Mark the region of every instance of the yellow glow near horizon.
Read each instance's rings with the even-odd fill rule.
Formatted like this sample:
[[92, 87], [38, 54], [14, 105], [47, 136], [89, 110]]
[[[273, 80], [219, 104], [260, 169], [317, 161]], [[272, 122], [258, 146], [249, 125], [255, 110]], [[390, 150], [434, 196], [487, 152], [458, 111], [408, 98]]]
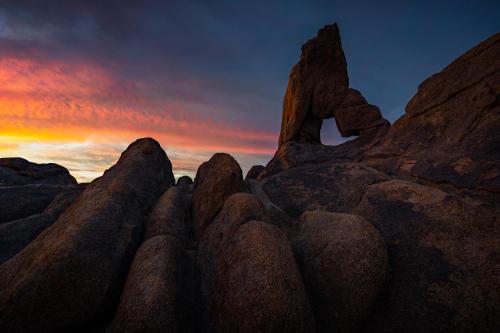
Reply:
[[143, 90], [148, 91], [147, 83], [135, 82], [132, 87], [116, 80], [111, 72], [101, 66], [78, 61], [60, 62], [0, 57], [0, 157], [19, 156], [38, 163], [54, 162], [66, 166], [78, 180], [87, 182], [100, 175], [118, 159], [120, 153], [134, 140], [141, 137], [154, 137], [166, 149], [178, 175], [187, 174], [193, 176], [198, 165], [209, 158], [213, 153], [222, 151], [241, 156], [243, 160], [259, 162], [273, 154], [277, 138], [277, 134], [239, 129], [207, 119], [191, 119], [190, 109], [195, 104], [188, 102], [148, 99], [139, 94]]

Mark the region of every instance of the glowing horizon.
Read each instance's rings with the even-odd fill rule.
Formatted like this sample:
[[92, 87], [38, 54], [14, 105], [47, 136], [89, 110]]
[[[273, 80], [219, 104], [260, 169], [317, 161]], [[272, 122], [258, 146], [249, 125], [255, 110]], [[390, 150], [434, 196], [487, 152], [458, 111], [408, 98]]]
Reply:
[[[277, 133], [261, 132], [229, 126], [206, 119], [189, 119], [189, 108], [194, 107], [187, 101], [174, 101], [143, 98], [140, 94], [148, 87], [145, 83], [135, 82], [133, 88], [113, 79], [111, 72], [97, 65], [80, 62], [63, 63], [53, 62], [41, 62], [29, 59], [4, 58], [0, 62], [0, 82], [4, 83], [0, 90], [0, 156], [19, 156], [38, 163], [57, 163], [67, 167], [79, 182], [87, 182], [99, 176], [117, 160], [120, 153], [134, 140], [141, 137], [152, 137], [159, 141], [171, 159], [176, 176], [187, 174], [193, 177], [199, 164], [208, 159], [212, 153], [222, 151], [242, 156], [245, 161], [251, 155], [257, 162], [269, 158], [274, 152]], [[87, 156], [85, 160], [77, 158], [74, 154]], [[245, 170], [249, 165], [242, 165]]]

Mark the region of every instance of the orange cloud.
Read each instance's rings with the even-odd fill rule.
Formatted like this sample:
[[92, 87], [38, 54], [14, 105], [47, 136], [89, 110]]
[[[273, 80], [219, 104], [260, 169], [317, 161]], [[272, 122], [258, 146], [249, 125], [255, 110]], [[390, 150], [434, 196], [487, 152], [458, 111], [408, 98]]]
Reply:
[[115, 78], [112, 72], [101, 66], [78, 61], [56, 62], [4, 57], [0, 59], [0, 153], [21, 156], [41, 162], [60, 162], [74, 172], [80, 180], [87, 181], [97, 176], [117, 158], [120, 149], [139, 137], [149, 136], [157, 139], [165, 148], [184, 152], [180, 157], [172, 158], [174, 166], [192, 175], [198, 164], [209, 158], [211, 153], [219, 151], [246, 155], [269, 156], [274, 152], [277, 133], [264, 132], [236, 127], [210, 119], [190, 119], [195, 108], [211, 108], [190, 101], [156, 98], [147, 98], [148, 84], [143, 82], [123, 82]]

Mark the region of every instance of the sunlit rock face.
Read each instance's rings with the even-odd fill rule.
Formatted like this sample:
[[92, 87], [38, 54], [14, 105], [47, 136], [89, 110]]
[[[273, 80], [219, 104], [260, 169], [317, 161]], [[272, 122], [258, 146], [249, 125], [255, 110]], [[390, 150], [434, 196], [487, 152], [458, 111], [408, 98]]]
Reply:
[[384, 127], [387, 123], [376, 106], [368, 104], [359, 91], [349, 88], [349, 80], [347, 70], [347, 64], [342, 46], [338, 25], [334, 24], [326, 26], [319, 31], [317, 36], [303, 45], [300, 60], [291, 70], [288, 84], [283, 103], [283, 111], [279, 147], [288, 142], [321, 144], [320, 133], [323, 119], [335, 117], [339, 132], [345, 137], [361, 135], [362, 132], [376, 127]]
[[[169, 158], [154, 139], [140, 139], [130, 145], [115, 165], [86, 187], [73, 184], [71, 176], [59, 167], [53, 172], [12, 171], [20, 160], [13, 160], [1, 177], [23, 181], [0, 188], [2, 222], [0, 229], [0, 328], [0, 332], [79, 331], [135, 332], [417, 332], [500, 332], [497, 313], [500, 303], [499, 255], [500, 213], [500, 111], [499, 106], [500, 34], [492, 36], [422, 83], [401, 118], [391, 127], [377, 107], [369, 104], [358, 90], [349, 88], [346, 63], [337, 24], [323, 27], [317, 36], [304, 45], [299, 63], [293, 67], [284, 101], [282, 129], [277, 153], [266, 166], [254, 166], [244, 180], [240, 165], [232, 156], [219, 152], [199, 167], [195, 180], [182, 178], [175, 184]], [[319, 133], [323, 119], [334, 117], [341, 135], [358, 137], [338, 146], [322, 146]], [[32, 210], [18, 208], [31, 203]]]

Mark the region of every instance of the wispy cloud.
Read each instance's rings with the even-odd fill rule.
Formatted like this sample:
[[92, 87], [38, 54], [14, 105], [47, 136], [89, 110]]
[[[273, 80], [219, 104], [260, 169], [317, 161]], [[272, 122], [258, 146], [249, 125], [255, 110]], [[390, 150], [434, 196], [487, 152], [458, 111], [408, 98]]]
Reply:
[[98, 176], [113, 163], [128, 144], [138, 137], [153, 136], [170, 152], [176, 174], [194, 175], [198, 165], [209, 158], [213, 152], [223, 151], [244, 156], [269, 157], [274, 151], [277, 134], [215, 121], [202, 115], [204, 110], [214, 106], [184, 99], [178, 100], [167, 97], [148, 97], [153, 88], [146, 82], [118, 80], [112, 71], [97, 64], [75, 59], [65, 61], [42, 61], [37, 59], [5, 57], [0, 59], [0, 153], [18, 155], [39, 162], [51, 161], [64, 165], [81, 181], [88, 181]]

